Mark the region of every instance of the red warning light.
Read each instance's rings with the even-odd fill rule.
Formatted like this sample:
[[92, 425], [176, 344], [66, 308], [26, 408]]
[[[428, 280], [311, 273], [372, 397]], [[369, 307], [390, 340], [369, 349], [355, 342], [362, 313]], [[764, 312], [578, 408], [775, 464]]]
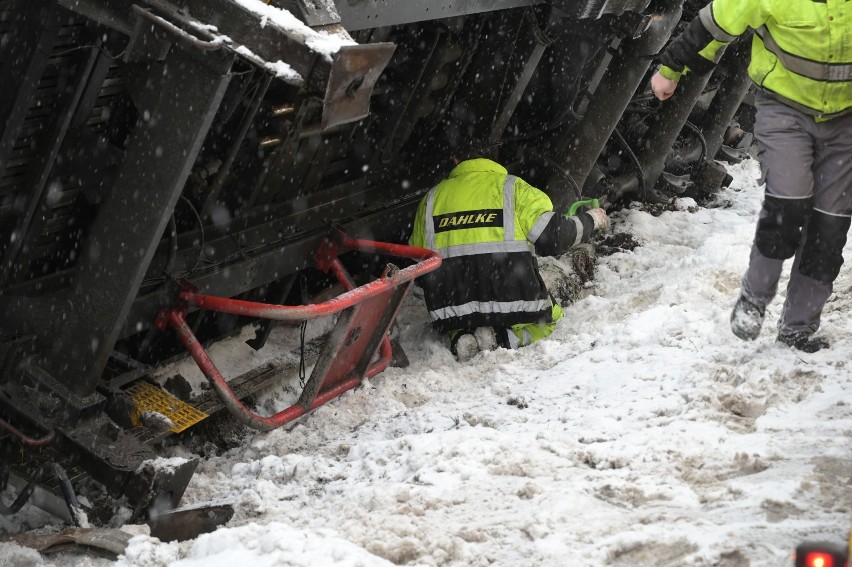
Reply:
[[824, 542], [805, 542], [798, 545], [795, 552], [795, 567], [848, 567], [848, 560], [849, 550], [847, 546], [834, 543]]
[[818, 552], [808, 552], [804, 558], [804, 567], [841, 567], [835, 565], [834, 559], [832, 555], [828, 553]]

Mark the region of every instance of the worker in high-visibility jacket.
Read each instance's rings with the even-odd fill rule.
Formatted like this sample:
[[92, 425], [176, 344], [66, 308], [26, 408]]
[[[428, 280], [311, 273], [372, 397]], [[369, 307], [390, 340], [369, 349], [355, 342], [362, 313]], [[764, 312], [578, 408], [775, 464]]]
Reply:
[[489, 159], [477, 158], [460, 162], [443, 181], [429, 191], [422, 200], [416, 213], [410, 244], [439, 252], [443, 260], [442, 267], [418, 279], [424, 290], [425, 301], [435, 330], [450, 335], [452, 351], [463, 363], [481, 350], [491, 350], [497, 347], [516, 348], [548, 336], [563, 313], [559, 304], [553, 301], [540, 275], [535, 254], [556, 255], [566, 252], [574, 245], [588, 241], [593, 231], [609, 227], [605, 210], [597, 208], [569, 217], [555, 213], [549, 197], [523, 180], [509, 174], [504, 167]]
[[843, 262], [842, 252], [852, 217], [852, 5], [846, 0], [715, 0], [701, 10], [699, 16], [661, 53], [662, 66], [650, 81], [653, 92], [662, 101], [672, 96], [682, 73], [706, 73], [720, 58], [723, 47], [750, 30], [754, 30], [749, 75], [758, 87], [755, 96], [757, 111], [755, 127], [765, 193], [748, 267], [742, 279], [741, 292], [731, 315], [731, 329], [738, 338], [751, 341], [759, 336], [767, 306], [775, 296], [784, 260], [795, 257], [778, 328], [777, 340], [801, 351], [814, 352], [830, 345], [824, 337], [814, 335], [820, 325], [821, 314]]

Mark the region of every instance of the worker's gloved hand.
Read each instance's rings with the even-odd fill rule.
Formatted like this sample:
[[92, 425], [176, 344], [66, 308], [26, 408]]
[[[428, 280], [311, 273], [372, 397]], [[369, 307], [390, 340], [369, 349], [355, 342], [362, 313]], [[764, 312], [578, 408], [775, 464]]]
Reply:
[[585, 212], [592, 217], [594, 225], [594, 229], [597, 231], [605, 231], [609, 229], [609, 219], [607, 215], [605, 210], [601, 208], [593, 208]]

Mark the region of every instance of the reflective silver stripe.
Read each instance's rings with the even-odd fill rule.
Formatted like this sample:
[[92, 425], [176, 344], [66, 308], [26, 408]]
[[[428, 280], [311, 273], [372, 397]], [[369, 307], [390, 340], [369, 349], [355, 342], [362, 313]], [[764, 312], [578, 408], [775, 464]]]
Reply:
[[571, 219], [575, 223], [576, 229], [576, 233], [575, 240], [572, 246], [575, 246], [581, 243], [584, 232], [584, 228], [582, 223], [576, 216], [572, 216]]
[[520, 347], [520, 342], [518, 338], [512, 329], [508, 329], [507, 336], [510, 349], [516, 349]]
[[526, 241], [498, 241], [491, 242], [457, 245], [437, 250], [443, 259], [481, 254], [509, 253], [522, 252], [531, 253], [530, 244]]
[[814, 208], [813, 210], [829, 216], [848, 218], [852, 217], [852, 215], [848, 214], [834, 213], [822, 210], [815, 207]]
[[779, 46], [765, 26], [761, 26], [756, 32], [763, 42], [766, 49], [775, 55], [781, 62], [786, 69], [795, 73], [817, 81], [829, 81], [833, 82], [852, 81], [852, 64], [832, 64], [805, 59], [785, 51]]
[[507, 175], [503, 187], [503, 209], [504, 241], [511, 241], [515, 240], [514, 234], [515, 224], [515, 205], [514, 190], [516, 177], [511, 175]]
[[534, 244], [538, 239], [552, 218], [555, 213], [553, 212], [548, 212], [541, 215], [535, 223], [527, 236], [528, 241]]
[[712, 2], [700, 10], [699, 15], [700, 21], [708, 32], [712, 35], [714, 39], [723, 43], [732, 43], [738, 36], [731, 35], [721, 28], [716, 22], [712, 12]]
[[852, 80], [852, 64], [828, 64], [828, 81], [835, 82], [843, 82]]
[[435, 231], [433, 215], [434, 207], [434, 200], [435, 192], [437, 187], [433, 187], [428, 193], [426, 199], [426, 204], [424, 216], [424, 228], [427, 249], [435, 250]]
[[507, 333], [508, 337], [509, 349], [517, 349], [521, 347], [527, 346], [532, 343], [532, 339], [531, 335], [528, 330], [524, 329], [521, 330], [522, 337], [519, 338], [514, 331], [510, 328]]
[[803, 200], [812, 198], [813, 194], [805, 196], [784, 196], [773, 194], [766, 190], [766, 196], [771, 196], [778, 199], [797, 200]]
[[549, 299], [540, 299], [542, 300], [523, 301], [523, 300], [507, 302], [470, 302], [462, 305], [446, 307], [430, 311], [430, 316], [432, 320], [442, 320], [457, 317], [461, 317], [477, 313], [485, 313], [489, 314], [498, 313], [509, 313], [526, 312], [533, 313], [550, 309], [552, 304]]

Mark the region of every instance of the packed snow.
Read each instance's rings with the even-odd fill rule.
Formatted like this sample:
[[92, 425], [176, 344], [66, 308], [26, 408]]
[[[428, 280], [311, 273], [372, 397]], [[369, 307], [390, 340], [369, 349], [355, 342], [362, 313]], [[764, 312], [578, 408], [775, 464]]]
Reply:
[[[764, 330], [755, 342], [741, 342], [729, 332], [729, 316], [746, 263], [762, 195], [754, 160], [730, 167], [735, 181], [707, 208], [685, 198], [657, 217], [636, 205], [613, 214], [613, 233], [631, 233], [641, 246], [598, 257], [595, 278], [583, 298], [570, 306], [552, 337], [522, 350], [482, 352], [467, 364], [458, 364], [430, 327], [419, 289], [412, 292], [399, 317], [398, 337], [412, 364], [406, 368], [393, 368], [299, 420], [294, 426], [267, 433], [247, 433], [241, 447], [204, 458], [182, 501], [188, 505], [212, 500], [233, 502], [236, 514], [226, 526], [190, 541], [165, 543], [144, 534], [135, 536], [118, 562], [70, 553], [48, 556], [11, 544], [0, 544], [0, 565], [101, 565], [230, 567], [234, 565], [447, 566], [789, 566], [794, 545], [806, 539], [842, 543], [849, 529], [852, 507], [852, 410], [846, 369], [852, 331], [848, 316], [852, 276], [844, 269], [823, 315], [823, 334], [834, 343], [830, 350], [804, 355], [774, 342], [782, 297], [769, 306]], [[282, 356], [274, 344], [250, 356], [240, 338], [212, 351], [226, 376]], [[264, 410], [281, 409], [281, 401], [271, 395]], [[192, 456], [173, 448], [164, 457]]]
[[272, 25], [282, 30], [290, 37], [296, 38], [313, 50], [324, 56], [330, 62], [333, 55], [344, 45], [355, 45], [355, 43], [342, 28], [333, 27], [317, 30], [310, 27], [300, 20], [287, 10], [272, 6], [260, 0], [233, 0], [243, 8], [261, 17], [260, 26]]
[[[333, 25], [314, 28], [307, 25], [287, 10], [269, 5], [260, 0], [233, 0], [236, 4], [260, 18], [259, 26], [264, 29], [268, 24], [281, 31], [288, 37], [305, 45], [328, 61], [332, 62], [333, 56], [343, 47], [357, 44], [341, 26]], [[190, 21], [190, 25], [210, 36], [210, 43], [226, 45], [235, 50], [236, 53], [273, 73], [278, 78], [293, 85], [302, 86], [305, 79], [287, 63], [281, 60], [266, 61], [244, 45], [238, 45], [228, 36], [220, 33], [217, 27], [200, 22]]]

